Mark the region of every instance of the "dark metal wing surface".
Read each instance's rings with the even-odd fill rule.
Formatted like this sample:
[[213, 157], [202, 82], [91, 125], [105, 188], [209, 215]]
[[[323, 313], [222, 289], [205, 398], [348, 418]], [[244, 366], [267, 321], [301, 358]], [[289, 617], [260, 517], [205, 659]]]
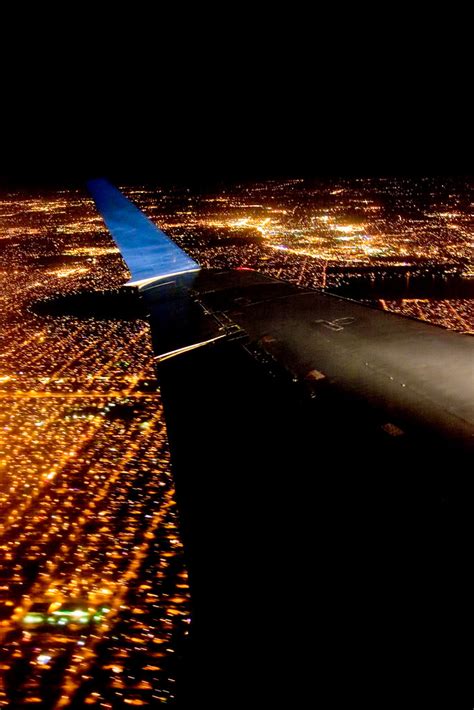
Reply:
[[[164, 405], [193, 599], [193, 624], [178, 695], [182, 707], [239, 708], [255, 705], [300, 708], [310, 705], [339, 708], [356, 702], [372, 708], [398, 703], [424, 707], [432, 691], [437, 700], [462, 691], [470, 656], [461, 651], [467, 628], [472, 528], [472, 456], [474, 445], [474, 342], [473, 338], [280, 281], [253, 271], [194, 270], [189, 256], [189, 273], [173, 273], [143, 264], [145, 282], [138, 285], [149, 316]], [[121, 218], [110, 214], [110, 201], [105, 216], [108, 226]]]

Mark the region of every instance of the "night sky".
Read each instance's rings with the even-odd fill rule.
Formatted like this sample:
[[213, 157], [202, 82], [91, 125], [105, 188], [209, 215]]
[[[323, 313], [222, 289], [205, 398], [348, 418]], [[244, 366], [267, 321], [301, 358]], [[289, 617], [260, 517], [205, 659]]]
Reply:
[[[227, 181], [288, 176], [361, 175], [472, 175], [472, 145], [468, 91], [460, 71], [466, 64], [458, 53], [441, 53], [436, 59], [423, 47], [418, 36], [398, 35], [390, 41], [385, 34], [370, 33], [370, 39], [355, 34], [347, 43], [340, 26], [310, 25], [305, 35], [298, 34], [306, 23], [290, 27], [281, 22], [278, 31], [271, 24], [261, 31], [242, 17], [245, 30], [241, 35], [213, 31], [212, 40], [193, 31], [192, 42], [177, 25], [171, 39], [162, 28], [150, 27], [146, 39], [135, 33], [133, 46], [113, 36], [96, 36], [91, 47], [84, 38], [72, 64], [62, 47], [45, 60], [42, 47], [28, 66], [28, 73], [8, 72], [2, 96], [0, 176], [3, 184], [72, 185], [92, 176], [106, 176], [117, 182], [188, 183], [200, 189]], [[446, 48], [433, 38], [434, 49]]]

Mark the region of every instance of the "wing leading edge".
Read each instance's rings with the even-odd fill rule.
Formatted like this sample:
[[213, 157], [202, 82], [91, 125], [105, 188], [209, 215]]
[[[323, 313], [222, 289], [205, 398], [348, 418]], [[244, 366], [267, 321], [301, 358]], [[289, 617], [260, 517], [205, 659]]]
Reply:
[[133, 204], [117, 189], [104, 179], [95, 179], [88, 182], [88, 188], [105, 223], [120, 251], [131, 273], [131, 278], [127, 285], [140, 286], [165, 277], [199, 270], [200, 266], [160, 230]]

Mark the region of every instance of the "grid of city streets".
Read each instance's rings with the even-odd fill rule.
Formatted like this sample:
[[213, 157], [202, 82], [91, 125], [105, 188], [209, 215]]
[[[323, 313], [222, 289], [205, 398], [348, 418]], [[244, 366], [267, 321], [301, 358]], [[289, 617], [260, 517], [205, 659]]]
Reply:
[[37, 315], [31, 306], [49, 296], [68, 293], [77, 288], [103, 289], [124, 283], [124, 267], [88, 200], [73, 193], [45, 196], [5, 195], [1, 203], [1, 268], [0, 435], [0, 543], [1, 555], [0, 600], [2, 650], [0, 704], [10, 707], [118, 707], [160, 705], [174, 696], [175, 657], [189, 624], [189, 596], [177, 518], [162, 409], [154, 369], [147, 322]]
[[[154, 706], [170, 703], [174, 695], [179, 658], [190, 623], [190, 600], [160, 395], [154, 367], [149, 328], [146, 319], [121, 317], [121, 313], [77, 314], [37, 308], [49, 300], [77, 292], [116, 289], [128, 279], [127, 270], [85, 191], [72, 189], [30, 193], [21, 191], [0, 194], [0, 507], [0, 706], [54, 708]], [[369, 179], [321, 181], [290, 180], [226, 187], [212, 193], [197, 193], [185, 188], [125, 187], [124, 192], [203, 266], [257, 269], [304, 286], [336, 289], [357, 279], [378, 284], [378, 296], [370, 304], [466, 333], [474, 332], [474, 308], [471, 296], [473, 229], [471, 187], [466, 181]], [[410, 292], [416, 280], [435, 289]], [[449, 281], [451, 295], [438, 295]]]

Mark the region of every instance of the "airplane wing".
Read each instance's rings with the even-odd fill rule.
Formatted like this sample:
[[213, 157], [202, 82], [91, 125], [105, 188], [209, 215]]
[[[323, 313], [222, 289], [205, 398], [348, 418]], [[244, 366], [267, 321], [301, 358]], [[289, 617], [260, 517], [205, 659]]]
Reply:
[[[438, 699], [463, 685], [465, 658], [459, 650], [467, 610], [473, 486], [470, 468], [474, 446], [474, 342], [473, 338], [291, 284], [250, 270], [197, 270], [193, 259], [168, 266], [170, 242], [166, 237], [163, 269], [151, 232], [161, 244], [162, 234], [147, 221], [144, 233], [136, 230], [137, 213], [101, 181], [93, 195], [128, 264], [148, 312], [166, 419], [193, 601], [192, 631], [184, 662], [179, 694], [182, 707], [241, 708], [254, 704], [300, 708], [311, 702], [328, 708], [361, 701], [367, 707], [380, 707], [385, 698], [425, 702], [431, 686]], [[142, 233], [148, 249], [139, 248]]]

